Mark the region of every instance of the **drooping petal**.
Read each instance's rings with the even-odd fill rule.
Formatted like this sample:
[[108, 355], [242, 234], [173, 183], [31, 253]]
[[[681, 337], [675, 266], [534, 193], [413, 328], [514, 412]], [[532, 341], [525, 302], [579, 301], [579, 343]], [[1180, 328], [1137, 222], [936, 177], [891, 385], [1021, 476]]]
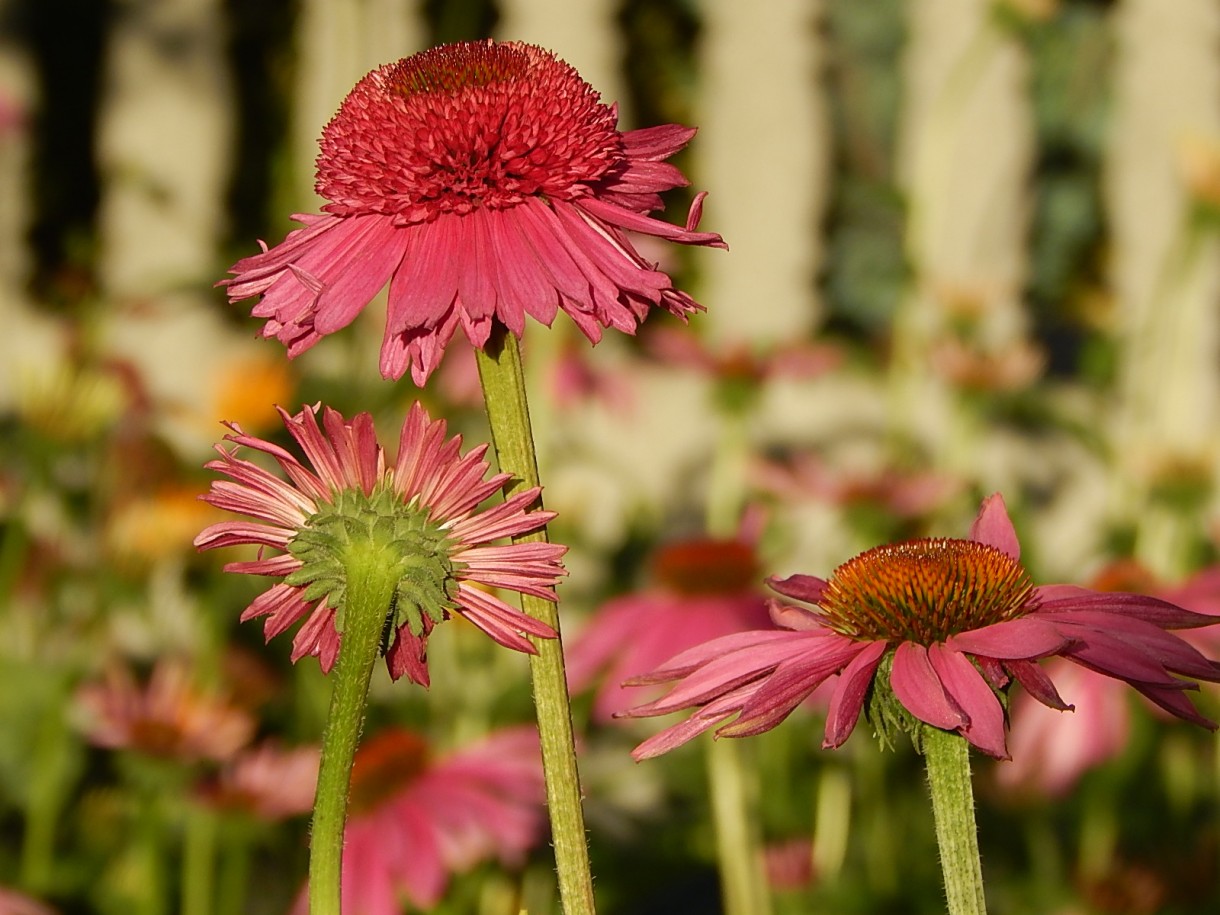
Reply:
[[961, 729], [963, 736], [972, 744], [997, 759], [1010, 758], [1006, 748], [1004, 712], [996, 696], [986, 681], [965, 656], [936, 643], [928, 648], [929, 660], [946, 692], [969, 719]]
[[946, 730], [955, 730], [969, 723], [968, 716], [947, 692], [930, 660], [927, 647], [909, 642], [899, 643], [895, 652], [891, 674], [891, 686], [895, 696], [914, 716], [927, 723]]
[[1060, 696], [1054, 684], [1038, 664], [1022, 660], [1010, 660], [1005, 665], [1021, 685], [1031, 696], [1050, 708], [1060, 711], [1072, 710], [1074, 706], [1066, 704]]
[[868, 690], [871, 686], [878, 666], [889, 645], [879, 641], [868, 644], [843, 670], [839, 681], [833, 692], [827, 714], [823, 743], [823, 748], [836, 748], [842, 745], [851, 734], [858, 721]]

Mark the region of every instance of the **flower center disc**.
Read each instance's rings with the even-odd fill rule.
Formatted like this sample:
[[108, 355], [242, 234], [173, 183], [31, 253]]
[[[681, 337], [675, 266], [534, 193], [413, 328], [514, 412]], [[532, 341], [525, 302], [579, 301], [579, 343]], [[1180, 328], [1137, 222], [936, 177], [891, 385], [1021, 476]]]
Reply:
[[391, 727], [373, 736], [360, 747], [352, 766], [350, 803], [353, 814], [373, 810], [400, 791], [427, 769], [429, 761], [428, 745], [422, 737], [404, 729]]
[[530, 58], [520, 46], [508, 43], [470, 42], [433, 48], [402, 60], [391, 69], [386, 81], [386, 90], [397, 91], [406, 96], [417, 93], [434, 92], [456, 93], [469, 88], [480, 87], [496, 82], [520, 79], [526, 76], [530, 68]]
[[399, 226], [427, 222], [446, 214], [466, 215], [482, 207], [505, 209], [531, 198], [571, 200], [591, 194], [591, 183], [613, 178], [626, 167], [626, 155], [617, 128], [617, 114], [571, 67], [540, 47], [518, 42], [477, 41], [440, 46], [371, 71], [352, 89], [320, 140], [316, 188], [329, 202], [322, 209], [339, 216], [387, 215]]
[[664, 587], [681, 595], [690, 596], [737, 594], [754, 586], [758, 578], [758, 564], [754, 552], [748, 545], [735, 541], [700, 539], [667, 545], [658, 551], [653, 562], [653, 574]]
[[880, 546], [854, 557], [836, 569], [819, 604], [829, 626], [853, 638], [876, 640], [907, 640], [928, 646], [952, 635], [1023, 616], [1031, 607], [1032, 582], [1019, 562], [996, 548], [973, 541], [941, 538], [916, 540]]

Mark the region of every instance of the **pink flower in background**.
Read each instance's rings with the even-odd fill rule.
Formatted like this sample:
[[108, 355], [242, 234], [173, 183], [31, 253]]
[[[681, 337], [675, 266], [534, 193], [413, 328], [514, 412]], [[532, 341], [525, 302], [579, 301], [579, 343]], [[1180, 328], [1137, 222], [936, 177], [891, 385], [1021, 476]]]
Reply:
[[265, 742], [245, 751], [233, 759], [199, 790], [201, 798], [212, 806], [227, 810], [242, 811], [264, 820], [272, 821], [309, 812], [314, 803], [321, 752], [317, 746], [283, 748], [272, 742]]
[[593, 711], [596, 719], [604, 721], [625, 710], [638, 698], [621, 687], [623, 680], [651, 670], [681, 651], [723, 635], [769, 626], [765, 597], [757, 592], [758, 564], [753, 547], [738, 540], [693, 540], [665, 546], [656, 553], [652, 568], [654, 583], [646, 589], [610, 600], [598, 611], [566, 653], [567, 676], [573, 690], [584, 690], [601, 677]]
[[1047, 795], [1058, 796], [1068, 792], [1083, 773], [1118, 756], [1127, 745], [1131, 727], [1130, 695], [1120, 682], [1084, 667], [1056, 658], [1046, 663], [1046, 672], [1064, 696], [1072, 699], [1073, 715], [1064, 715], [1044, 706], [1028, 693], [1014, 695], [1010, 708], [1012, 724], [1008, 742], [1012, 758], [999, 764], [995, 771], [997, 782], [1007, 788], [1031, 787]]
[[773, 346], [767, 351], [757, 351], [741, 342], [713, 347], [687, 329], [676, 327], [658, 327], [644, 338], [644, 350], [654, 358], [665, 363], [697, 370], [717, 380], [758, 384], [770, 378], [781, 377], [809, 379], [826, 373], [842, 363], [843, 353], [840, 347], [830, 344], [801, 341]]
[[802, 574], [771, 582], [775, 591], [815, 609], [772, 600], [773, 619], [783, 629], [728, 635], [677, 655], [660, 669], [635, 681], [638, 685], [679, 681], [667, 696], [626, 713], [637, 718], [695, 708], [693, 716], [643, 742], [632, 754], [639, 760], [661, 754], [736, 716], [717, 730], [718, 736], [747, 737], [773, 728], [820, 685], [838, 673], [825, 727], [824, 747], [839, 747], [850, 735], [877, 681], [893, 695], [876, 728], [902, 716], [959, 734], [992, 757], [1007, 758], [1004, 711], [996, 694], [1014, 679], [1043, 704], [1062, 710], [1068, 708], [1037, 661], [1055, 654], [1130, 685], [1162, 708], [1188, 721], [1211, 727], [1183, 694], [1196, 684], [1173, 675], [1220, 682], [1220, 666], [1166, 630], [1208, 625], [1214, 620], [1152, 597], [1128, 593], [1104, 593], [1069, 585], [1033, 586], [1019, 560], [1019, 544], [1002, 500], [997, 494], [985, 500], [966, 540], [940, 538], [908, 541], [874, 548], [842, 564], [828, 580]]
[[104, 681], [85, 685], [79, 691], [78, 700], [84, 713], [83, 725], [87, 738], [96, 745], [113, 749], [124, 749], [152, 756], [188, 761], [229, 759], [250, 741], [255, 732], [255, 720], [249, 713], [218, 695], [204, 691], [195, 685], [186, 667], [178, 661], [164, 661], [156, 665], [145, 685], [139, 684], [128, 669], [115, 667], [108, 670]]
[[836, 467], [814, 454], [803, 452], [784, 460], [758, 460], [751, 468], [752, 481], [761, 490], [784, 500], [813, 500], [843, 507], [868, 506], [882, 509], [887, 515], [903, 519], [917, 518], [928, 514], [944, 504], [962, 489], [962, 482], [940, 472], [883, 468], [878, 471], [862, 471], [856, 466], [845, 468]]
[[[483, 860], [498, 859], [505, 867], [519, 865], [528, 849], [541, 839], [544, 822], [544, 786], [538, 737], [532, 726], [500, 730], [476, 744], [433, 760], [423, 737], [399, 728], [382, 731], [364, 742], [357, 753], [352, 775], [351, 802], [342, 862], [342, 910], [345, 915], [400, 915], [403, 896], [415, 907], [430, 908], [441, 900], [452, 874], [465, 872]], [[308, 905], [303, 893], [294, 912], [304, 915]]]
[[409, 369], [416, 384], [425, 383], [459, 325], [474, 346], [483, 346], [496, 320], [520, 336], [526, 313], [548, 326], [562, 308], [593, 343], [607, 327], [631, 333], [654, 306], [684, 318], [700, 307], [632, 246], [628, 231], [686, 244], [725, 247], [719, 235], [696, 232], [704, 195], [696, 195], [683, 229], [647, 215], [662, 208], [660, 193], [689, 183], [677, 168], [664, 161], [684, 147], [696, 131], [673, 124], [620, 133], [615, 106], [604, 104], [574, 69], [535, 45], [486, 40], [437, 47], [372, 71], [357, 84], [322, 134], [316, 188], [328, 201], [322, 215], [294, 215], [304, 225], [275, 247], [236, 263], [226, 284], [231, 302], [261, 295], [252, 315], [266, 320], [262, 336], [279, 338], [293, 357], [350, 323], [388, 281], [390, 298], [379, 367], [386, 378], [399, 378]]
[[0, 887], [0, 915], [55, 915], [56, 910], [30, 897], [11, 889]]
[[280, 412], [286, 427], [306, 457], [309, 467], [278, 445], [243, 433], [235, 423], [225, 440], [272, 456], [287, 477], [287, 481], [219, 445], [220, 458], [206, 465], [231, 479], [215, 481], [204, 499], [215, 506], [256, 520], [220, 522], [207, 528], [194, 541], [200, 550], [251, 543], [283, 552], [225, 566], [227, 571], [282, 578], [243, 611], [242, 621], [264, 616], [267, 640], [305, 619], [293, 641], [292, 661], [314, 654], [328, 673], [340, 648], [335, 615], [342, 604], [344, 570], [331, 553], [331, 545], [359, 526], [371, 536], [389, 536], [403, 572], [387, 627], [386, 663], [393, 678], [407, 675], [415, 682], [427, 685], [426, 640], [433, 627], [451, 614], [459, 613], [504, 647], [534, 654], [528, 636], [555, 637], [552, 628], [520, 612], [487, 590], [501, 588], [554, 600], [553, 587], [564, 572], [559, 560], [567, 548], [549, 543], [495, 544], [501, 538], [539, 530], [554, 516], [554, 512], [526, 510], [539, 497], [539, 488], [527, 489], [480, 513], [477, 508], [510, 478], [503, 473], [486, 478], [485, 444], [460, 457], [461, 436], [447, 439], [444, 420], [432, 421], [419, 403], [412, 406], [402, 426], [396, 465], [387, 465], [369, 414], [363, 413], [348, 421], [332, 409], [307, 409], [293, 416]]
[[813, 859], [813, 843], [809, 837], [797, 837], [768, 844], [763, 848], [763, 863], [768, 885], [774, 890], [780, 892], [795, 892], [807, 889], [813, 885], [816, 877]]

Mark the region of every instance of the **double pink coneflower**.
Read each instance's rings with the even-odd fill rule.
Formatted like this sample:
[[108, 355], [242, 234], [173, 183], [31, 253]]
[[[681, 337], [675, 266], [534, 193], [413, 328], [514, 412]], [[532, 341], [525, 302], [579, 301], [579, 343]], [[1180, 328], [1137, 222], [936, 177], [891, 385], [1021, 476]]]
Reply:
[[488, 40], [441, 46], [372, 71], [354, 88], [323, 133], [317, 171], [317, 192], [328, 200], [322, 215], [295, 215], [304, 226], [275, 247], [236, 263], [226, 284], [231, 301], [262, 296], [252, 315], [266, 319], [263, 335], [281, 340], [293, 357], [351, 322], [387, 281], [390, 295], [379, 369], [386, 378], [399, 378], [409, 369], [416, 384], [425, 383], [459, 325], [474, 346], [483, 346], [497, 320], [520, 336], [526, 313], [548, 326], [563, 309], [591, 341], [599, 341], [603, 327], [632, 332], [654, 306], [683, 318], [700, 307], [664, 273], [638, 253], [626, 231], [686, 244], [725, 247], [718, 234], [696, 232], [704, 195], [697, 195], [682, 228], [647, 215], [662, 208], [661, 193], [688, 183], [678, 168], [666, 163], [696, 132], [673, 124], [620, 133], [615, 105], [606, 105], [574, 69], [536, 45]]

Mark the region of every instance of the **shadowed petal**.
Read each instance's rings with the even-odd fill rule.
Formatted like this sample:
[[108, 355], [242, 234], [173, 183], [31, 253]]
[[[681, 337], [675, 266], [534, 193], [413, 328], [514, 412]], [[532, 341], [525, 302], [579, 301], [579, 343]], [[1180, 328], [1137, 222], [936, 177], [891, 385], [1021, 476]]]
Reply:
[[929, 658], [928, 649], [921, 645], [904, 641], [896, 648], [891, 674], [891, 686], [895, 696], [911, 713], [924, 722], [946, 730], [955, 730], [969, 723], [968, 718], [962, 709], [947, 692]]
[[873, 681], [878, 665], [888, 646], [882, 641], [869, 644], [844, 668], [840, 679], [832, 695], [828, 710], [823, 743], [823, 748], [834, 748], [839, 746], [850, 736], [859, 718], [865, 696]]
[[1003, 709], [986, 681], [965, 656], [939, 645], [933, 645], [928, 650], [929, 660], [946, 692], [966, 715], [969, 721], [962, 727], [962, 734], [974, 745], [995, 758], [1004, 759], [1009, 758], [1005, 742], [1005, 725]]

